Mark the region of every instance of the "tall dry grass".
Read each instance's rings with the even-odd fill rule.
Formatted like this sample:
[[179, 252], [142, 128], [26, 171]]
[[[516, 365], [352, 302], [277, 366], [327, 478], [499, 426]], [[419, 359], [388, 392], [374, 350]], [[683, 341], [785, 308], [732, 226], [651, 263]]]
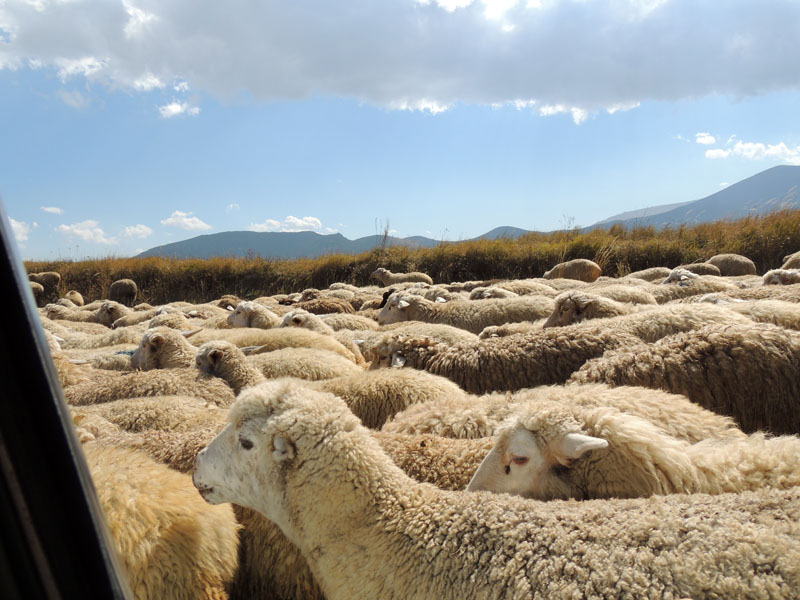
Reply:
[[800, 211], [784, 211], [763, 216], [658, 231], [651, 227], [624, 228], [618, 225], [585, 233], [575, 229], [549, 233], [529, 233], [517, 239], [483, 240], [441, 244], [433, 248], [413, 249], [401, 246], [382, 246], [358, 255], [329, 255], [314, 259], [278, 260], [255, 257], [198, 259], [138, 258], [113, 258], [79, 261], [27, 262], [28, 272], [55, 270], [62, 274], [62, 294], [71, 289], [79, 290], [88, 300], [106, 297], [109, 284], [119, 278], [133, 278], [140, 287], [142, 300], [154, 304], [178, 300], [200, 302], [231, 294], [246, 298], [296, 291], [311, 287], [322, 288], [339, 281], [360, 285], [370, 284], [369, 274], [380, 265], [396, 272], [418, 270], [428, 273], [437, 282], [514, 278], [539, 277], [556, 263], [576, 258], [588, 258], [601, 265], [604, 275], [619, 276], [653, 266], [673, 267], [680, 264], [705, 260], [718, 253], [741, 253], [753, 260], [761, 273], [781, 265], [783, 256], [800, 249]]

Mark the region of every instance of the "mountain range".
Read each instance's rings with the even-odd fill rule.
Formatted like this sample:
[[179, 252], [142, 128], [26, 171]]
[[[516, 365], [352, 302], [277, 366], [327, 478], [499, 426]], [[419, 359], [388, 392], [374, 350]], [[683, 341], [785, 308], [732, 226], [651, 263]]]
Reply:
[[[800, 166], [783, 165], [770, 168], [701, 199], [646, 208], [617, 214], [583, 229], [607, 228], [617, 224], [627, 227], [637, 226], [676, 227], [682, 224], [691, 225], [725, 219], [733, 220], [752, 215], [763, 215], [777, 210], [800, 207]], [[179, 258], [195, 258], [260, 256], [267, 258], [290, 259], [305, 257], [311, 258], [333, 253], [356, 254], [370, 250], [382, 244], [384, 235], [376, 235], [350, 240], [339, 234], [324, 235], [313, 232], [268, 232], [232, 231], [205, 235], [152, 248], [141, 253], [137, 257], [161, 256]], [[398, 238], [389, 236], [385, 242], [389, 245], [404, 245], [418, 248], [433, 247], [444, 242], [421, 236]], [[516, 238], [530, 231], [510, 226], [500, 226], [473, 239]]]

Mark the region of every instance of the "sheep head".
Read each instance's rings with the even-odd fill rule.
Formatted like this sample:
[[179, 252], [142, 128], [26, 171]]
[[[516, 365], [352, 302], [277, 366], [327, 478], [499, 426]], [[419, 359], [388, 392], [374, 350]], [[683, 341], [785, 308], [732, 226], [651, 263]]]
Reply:
[[572, 424], [575, 430], [558, 432], [532, 431], [521, 422], [515, 422], [500, 430], [497, 435], [495, 445], [482, 462], [466, 489], [470, 491], [486, 490], [501, 493], [508, 493], [530, 498], [546, 500], [557, 498], [570, 498], [570, 486], [563, 478], [564, 471], [590, 451], [608, 447], [608, 441], [581, 433], [576, 422]]
[[227, 317], [226, 320], [227, 324], [232, 327], [250, 327], [253, 316], [256, 310], [254, 303], [249, 301], [241, 301], [236, 307]]
[[584, 320], [584, 314], [588, 308], [598, 301], [596, 297], [578, 292], [570, 291], [558, 296], [555, 300], [555, 306], [553, 311], [547, 321], [543, 324], [543, 328], [563, 326], [579, 322]]
[[411, 305], [411, 301], [412, 297], [408, 295], [402, 295], [394, 293], [388, 298], [385, 305], [377, 315], [377, 320], [380, 325], [385, 325], [398, 322], [410, 320], [408, 314], [408, 310]]

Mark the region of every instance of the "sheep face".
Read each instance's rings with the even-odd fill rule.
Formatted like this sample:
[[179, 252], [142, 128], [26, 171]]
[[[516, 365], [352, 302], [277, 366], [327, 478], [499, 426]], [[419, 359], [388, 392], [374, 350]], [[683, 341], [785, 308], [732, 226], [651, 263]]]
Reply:
[[143, 336], [138, 347], [131, 357], [131, 365], [133, 369], [148, 370], [166, 368], [176, 368], [185, 367], [192, 364], [186, 360], [194, 351], [193, 347], [188, 343], [180, 332], [166, 328], [148, 330]]
[[607, 447], [607, 441], [577, 432], [569, 432], [544, 440], [520, 424], [499, 431], [496, 444], [482, 462], [466, 489], [471, 492], [483, 490], [511, 494], [539, 500], [566, 499], [571, 496], [570, 486], [563, 476], [571, 464], [589, 451]]
[[588, 298], [578, 297], [569, 293], [556, 299], [556, 304], [554, 309], [547, 321], [543, 324], [543, 328], [563, 326], [583, 321], [586, 315], [586, 311], [592, 305], [592, 299]]
[[408, 309], [410, 305], [409, 301], [397, 295], [393, 295], [388, 298], [385, 305], [377, 315], [377, 320], [380, 325], [384, 325], [409, 320], [408, 313]]
[[250, 323], [254, 308], [251, 302], [240, 302], [234, 310], [228, 316], [226, 320], [228, 325], [231, 327], [250, 327]]
[[130, 314], [131, 310], [119, 303], [114, 301], [108, 301], [102, 303], [96, 314], [98, 322], [109, 327], [118, 319]]
[[306, 327], [308, 318], [306, 313], [299, 311], [292, 311], [284, 315], [281, 325], [281, 327]]

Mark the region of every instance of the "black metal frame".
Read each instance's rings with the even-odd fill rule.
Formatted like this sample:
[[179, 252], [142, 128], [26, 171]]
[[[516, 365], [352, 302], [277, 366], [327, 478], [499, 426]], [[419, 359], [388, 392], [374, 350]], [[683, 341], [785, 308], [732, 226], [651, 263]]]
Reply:
[[119, 566], [88, 468], [73, 431], [71, 419], [44, 337], [28, 279], [22, 262], [18, 256], [12, 231], [3, 206], [0, 201], [0, 240], [3, 252], [0, 261], [0, 390], [0, 599], [13, 600], [72, 598], [105, 600], [133, 598]]

